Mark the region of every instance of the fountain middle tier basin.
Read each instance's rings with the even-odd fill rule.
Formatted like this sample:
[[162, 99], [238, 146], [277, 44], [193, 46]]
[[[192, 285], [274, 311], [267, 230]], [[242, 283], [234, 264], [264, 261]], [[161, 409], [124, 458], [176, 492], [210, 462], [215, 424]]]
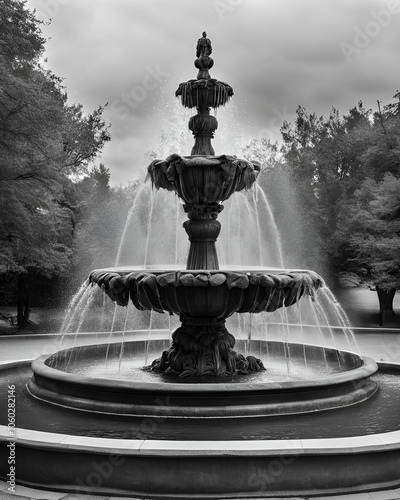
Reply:
[[148, 167], [148, 172], [154, 186], [176, 192], [178, 196], [188, 204], [197, 204], [204, 205], [217, 204], [229, 198], [234, 192], [249, 188], [254, 184], [260, 169], [259, 163], [237, 158], [232, 155], [201, 155], [181, 156], [177, 154], [172, 154], [164, 160], [155, 159]]
[[[42, 356], [32, 363], [33, 376], [27, 386], [30, 393], [38, 399], [63, 406], [89, 411], [126, 415], [184, 418], [212, 418], [279, 415], [312, 412], [348, 406], [366, 400], [376, 392], [376, 384], [368, 378], [379, 369], [373, 360], [361, 357], [353, 353], [312, 345], [294, 344], [272, 341], [253, 340], [249, 341], [238, 341], [239, 347], [246, 348], [248, 353], [261, 358], [267, 370], [250, 378], [238, 375], [221, 379], [191, 378], [189, 383], [175, 375], [159, 374], [143, 370], [143, 355], [146, 349], [146, 341], [137, 341], [113, 344], [109, 347], [105, 344], [68, 349], [49, 356]], [[168, 340], [153, 341], [152, 347], [155, 351], [168, 347]], [[286, 370], [287, 356], [290, 356], [290, 373]], [[123, 369], [118, 373], [118, 365]]]
[[241, 313], [247, 312], [258, 313], [263, 311], [272, 312], [283, 306], [291, 306], [304, 295], [314, 296], [315, 291], [323, 285], [323, 279], [314, 271], [298, 270], [291, 271], [258, 269], [244, 270], [217, 270], [213, 271], [199, 270], [172, 270], [128, 268], [101, 269], [92, 271], [88, 280], [102, 287], [109, 297], [120, 305], [126, 306], [130, 298], [138, 310], [151, 310], [181, 315], [187, 318], [212, 318], [216, 320], [223, 320], [236, 312]]

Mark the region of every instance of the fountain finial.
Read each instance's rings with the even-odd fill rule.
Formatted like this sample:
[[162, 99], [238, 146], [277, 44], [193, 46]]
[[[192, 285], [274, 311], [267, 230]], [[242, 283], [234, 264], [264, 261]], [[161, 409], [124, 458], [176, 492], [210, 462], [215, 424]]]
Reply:
[[197, 115], [192, 116], [189, 121], [189, 128], [195, 137], [195, 144], [192, 149], [191, 155], [216, 155], [211, 143], [215, 129], [217, 129], [218, 123], [215, 117], [210, 115], [210, 109], [225, 105], [233, 94], [233, 90], [231, 86], [226, 83], [211, 78], [209, 71], [213, 66], [214, 62], [210, 55], [212, 52], [211, 40], [207, 37], [207, 33], [204, 31], [201, 38], [197, 40], [196, 53], [197, 58], [194, 62], [195, 67], [199, 69], [196, 80], [190, 80], [180, 84], [176, 92], [176, 96], [181, 98], [182, 105], [189, 108], [197, 108]]
[[212, 47], [211, 42], [209, 38], [207, 38], [207, 33], [204, 31], [202, 34], [202, 38], [198, 39], [196, 50], [196, 56], [197, 58], [202, 57], [208, 57], [212, 52]]
[[194, 63], [195, 67], [199, 69], [197, 80], [210, 80], [211, 78], [208, 70], [212, 68], [214, 64], [214, 62], [210, 55], [212, 52], [212, 47], [211, 42], [209, 38], [207, 38], [207, 33], [204, 31], [201, 38], [197, 40], [196, 53], [197, 58]]
[[[211, 107], [215, 109], [226, 104], [233, 95], [233, 89], [229, 84], [211, 78], [209, 71], [213, 66], [214, 62], [210, 55], [212, 52], [211, 40], [207, 37], [207, 33], [204, 31], [202, 37], [198, 39], [196, 49], [196, 57], [194, 64], [199, 71], [196, 78], [180, 84], [175, 95], [181, 99], [182, 105], [188, 108], [197, 108], [198, 112], [203, 115], [208, 113]], [[215, 154], [209, 151], [209, 147], [204, 150], [195, 146], [195, 151], [191, 154]], [[196, 137], [197, 132], [189, 127]], [[216, 122], [213, 131], [218, 127]]]

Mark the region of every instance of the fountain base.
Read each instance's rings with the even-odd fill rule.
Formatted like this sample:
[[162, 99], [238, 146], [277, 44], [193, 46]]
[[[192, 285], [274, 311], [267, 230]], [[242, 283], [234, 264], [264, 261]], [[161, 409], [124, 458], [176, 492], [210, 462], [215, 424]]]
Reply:
[[182, 317], [182, 325], [172, 334], [172, 346], [162, 353], [161, 357], [152, 362], [151, 370], [160, 372], [177, 374], [181, 377], [186, 377], [210, 375], [219, 377], [229, 375], [241, 374], [245, 375], [260, 371], [265, 369], [262, 361], [254, 356], [245, 356], [233, 350], [235, 339], [233, 335], [229, 333], [225, 326], [225, 321], [214, 321], [210, 318], [188, 318]]
[[[118, 362], [121, 343], [111, 344], [110, 348], [104, 344], [67, 349], [49, 357], [45, 355], [32, 362], [33, 375], [27, 386], [29, 393], [40, 400], [67, 407], [93, 412], [138, 416], [189, 418], [207, 418], [260, 416], [305, 413], [344, 407], [367, 400], [375, 393], [377, 386], [369, 378], [377, 369], [376, 363], [368, 358], [363, 358], [353, 353], [310, 345], [292, 344], [270, 341], [252, 341], [247, 346], [249, 354], [259, 354], [267, 365], [279, 358], [285, 363], [286, 352], [290, 351], [291, 364], [306, 357], [308, 370], [314, 365], [313, 375], [320, 372], [322, 376], [310, 378], [280, 378], [270, 380], [270, 370], [258, 373], [256, 379], [249, 375], [243, 376], [239, 375], [215, 379], [210, 377], [183, 379], [178, 376], [143, 372], [144, 379], [138, 380], [134, 372], [125, 379], [109, 379], [93, 374], [96, 366], [104, 367], [104, 359], [108, 351], [110, 364]], [[146, 342], [142, 341], [124, 342], [124, 358], [131, 360], [145, 352]], [[155, 352], [165, 349], [169, 344], [167, 340], [154, 343]], [[328, 362], [328, 372], [322, 374], [322, 368]], [[245, 343], [238, 342], [239, 347], [247, 348]]]
[[[166, 421], [165, 414], [155, 412], [153, 417], [141, 420], [142, 437], [117, 438], [107, 429], [105, 437], [89, 437], [93, 424], [92, 416], [81, 412], [75, 412], [82, 417], [80, 434], [45, 432], [22, 426], [15, 429], [16, 452], [18, 457], [18, 484], [73, 494], [121, 495], [152, 499], [180, 499], [267, 498], [330, 495], [399, 487], [400, 441], [398, 427], [377, 430], [378, 434], [365, 434], [313, 439], [301, 436], [289, 438], [241, 437], [240, 432], [234, 439], [221, 435], [205, 440], [190, 432], [188, 438], [164, 439], [160, 433]], [[5, 417], [0, 424], [0, 478], [7, 482], [10, 432]], [[18, 379], [29, 367], [26, 361], [0, 366], [0, 376], [6, 389], [10, 379], [19, 384]], [[224, 430], [226, 421], [201, 419], [208, 431], [218, 425]], [[122, 430], [130, 428], [132, 422], [124, 417], [119, 424]], [[248, 428], [250, 419], [227, 419]], [[178, 420], [178, 425], [187, 426], [191, 422], [185, 418]], [[158, 437], [147, 435], [150, 427]], [[399, 374], [398, 366], [390, 368]], [[378, 401], [377, 412], [382, 410]], [[288, 424], [287, 432], [294, 427]], [[309, 360], [313, 351], [308, 350]], [[53, 429], [49, 420], [49, 430]], [[384, 412], [391, 412], [385, 407]]]

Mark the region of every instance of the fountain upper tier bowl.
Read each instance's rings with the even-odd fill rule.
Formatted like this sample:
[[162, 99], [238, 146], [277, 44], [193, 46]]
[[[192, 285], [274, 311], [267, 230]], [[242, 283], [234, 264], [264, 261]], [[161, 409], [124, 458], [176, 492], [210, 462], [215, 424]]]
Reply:
[[323, 279], [314, 271], [297, 270], [293, 271], [252, 269], [251, 271], [241, 270], [179, 270], [143, 269], [128, 267], [93, 270], [88, 280], [92, 283], [96, 283], [103, 288], [109, 297], [120, 305], [126, 306], [130, 299], [138, 310], [151, 310], [182, 315], [186, 318], [210, 318], [220, 322], [236, 312], [242, 313], [246, 312], [257, 313], [264, 311], [272, 312], [281, 307], [293, 305], [303, 295], [314, 296], [315, 291], [323, 285]]
[[202, 109], [211, 107], [215, 109], [226, 104], [233, 95], [233, 89], [229, 84], [210, 78], [208, 79], [203, 78], [199, 79], [194, 79], [181, 83], [175, 93], [176, 97], [180, 97], [183, 106], [189, 108], [200, 108]]

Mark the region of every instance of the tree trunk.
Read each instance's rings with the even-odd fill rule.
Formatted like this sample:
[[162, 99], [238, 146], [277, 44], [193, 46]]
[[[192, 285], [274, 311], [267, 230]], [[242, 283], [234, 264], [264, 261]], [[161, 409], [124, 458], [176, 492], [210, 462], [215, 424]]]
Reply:
[[27, 326], [29, 318], [29, 295], [27, 285], [26, 274], [19, 274], [17, 280], [18, 280], [17, 299], [17, 328], [21, 329]]
[[395, 314], [393, 308], [393, 302], [396, 292], [396, 288], [388, 290], [384, 290], [376, 286], [376, 289], [378, 296], [380, 308], [379, 315], [379, 326], [383, 326], [383, 322], [387, 320], [392, 318]]

